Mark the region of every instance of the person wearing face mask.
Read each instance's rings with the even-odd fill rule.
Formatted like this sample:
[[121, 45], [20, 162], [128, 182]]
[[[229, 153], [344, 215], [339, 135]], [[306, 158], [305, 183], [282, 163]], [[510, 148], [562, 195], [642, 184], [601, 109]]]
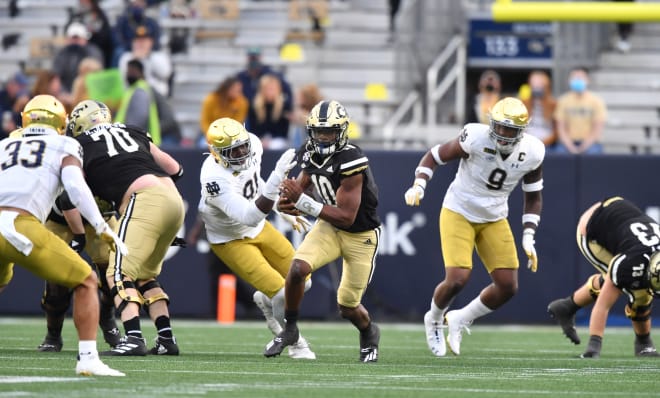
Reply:
[[603, 149], [600, 141], [607, 116], [607, 110], [603, 99], [596, 94], [588, 90], [589, 78], [587, 68], [577, 67], [572, 70], [569, 75], [569, 83], [570, 91], [564, 94], [559, 98], [554, 115], [557, 125], [558, 138], [557, 153], [584, 154], [597, 154], [602, 153]]
[[556, 108], [557, 102], [551, 91], [551, 82], [550, 78], [546, 72], [539, 70], [533, 70], [528, 77], [528, 83], [529, 91], [526, 96], [521, 95], [521, 99], [529, 111], [530, 115], [530, 122], [525, 132], [537, 137], [546, 145], [546, 152], [553, 149], [557, 140], [556, 125], [553, 115]]
[[131, 0], [123, 12], [117, 17], [117, 21], [114, 27], [115, 37], [117, 41], [113, 60], [113, 65], [117, 65], [120, 57], [123, 53], [132, 49], [133, 38], [136, 36], [136, 32], [139, 27], [145, 26], [153, 41], [153, 50], [160, 50], [161, 29], [157, 20], [145, 14], [148, 4], [145, 0]]
[[471, 113], [468, 118], [468, 122], [488, 124], [489, 122], [489, 112], [496, 102], [500, 100], [501, 94], [501, 79], [499, 74], [495, 71], [490, 69], [484, 71], [481, 75], [479, 80], [478, 89], [479, 91], [475, 98], [474, 102], [471, 108]]

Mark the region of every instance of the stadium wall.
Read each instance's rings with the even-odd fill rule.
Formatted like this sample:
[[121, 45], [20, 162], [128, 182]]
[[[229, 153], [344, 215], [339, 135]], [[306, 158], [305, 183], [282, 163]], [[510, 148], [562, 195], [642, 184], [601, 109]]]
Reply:
[[[582, 211], [601, 198], [612, 195], [620, 195], [632, 200], [657, 219], [660, 212], [660, 191], [657, 184], [660, 158], [649, 156], [558, 156], [548, 155], [544, 164], [544, 207], [536, 242], [540, 268], [536, 274], [526, 270], [526, 257], [520, 248], [519, 293], [501, 309], [483, 319], [482, 323], [550, 323], [545, 309], [551, 300], [568, 295], [583, 282], [594, 270], [581, 256], [575, 242], [575, 226]], [[439, 167], [427, 189], [425, 199], [419, 208], [406, 207], [402, 196], [413, 179], [413, 173], [422, 152], [368, 151], [371, 165], [380, 190], [379, 214], [383, 223], [383, 236], [375, 274], [363, 301], [375, 319], [418, 322], [428, 308], [432, 291], [443, 275], [443, 266], [439, 243], [438, 218], [444, 192], [454, 176], [457, 164]], [[171, 298], [171, 311], [174, 317], [215, 318], [215, 309], [206, 255], [190, 245], [186, 248], [172, 248], [160, 279]], [[41, 281], [17, 266], [14, 279], [0, 297], [0, 315], [41, 315], [39, 302], [43, 285]], [[341, 270], [340, 264], [331, 264], [314, 274], [312, 287], [303, 301], [302, 317], [312, 319], [336, 319], [335, 290]], [[183, 164], [186, 175], [177, 183], [188, 206], [184, 229], [189, 229], [195, 222], [197, 205], [200, 195], [198, 172], [204, 158], [200, 150], [176, 150], [170, 152]], [[454, 306], [462, 306], [474, 298], [489, 282], [488, 276], [476, 257], [471, 281], [455, 300]], [[511, 225], [519, 247], [521, 233], [522, 193], [518, 187], [509, 200]], [[276, 218], [272, 222], [297, 245], [303, 237]], [[263, 174], [266, 178], [280, 153], [265, 152]], [[623, 312], [622, 301], [612, 313], [617, 320]], [[183, 229], [178, 236], [186, 236]], [[588, 317], [586, 310], [580, 317]]]

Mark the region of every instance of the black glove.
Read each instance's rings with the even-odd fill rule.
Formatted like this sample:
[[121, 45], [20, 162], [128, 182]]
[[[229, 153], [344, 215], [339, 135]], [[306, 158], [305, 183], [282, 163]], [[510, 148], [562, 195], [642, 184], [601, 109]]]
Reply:
[[80, 253], [84, 250], [86, 243], [86, 239], [85, 234], [74, 234], [73, 238], [72, 239], [69, 244], [69, 245], [72, 249], [78, 253]]
[[176, 237], [175, 238], [171, 244], [171, 246], [176, 246], [180, 247], [185, 248], [187, 247], [187, 243], [184, 238]]

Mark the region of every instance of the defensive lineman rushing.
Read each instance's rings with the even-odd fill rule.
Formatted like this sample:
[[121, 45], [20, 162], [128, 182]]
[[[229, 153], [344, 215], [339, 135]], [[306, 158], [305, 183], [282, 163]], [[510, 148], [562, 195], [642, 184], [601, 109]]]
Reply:
[[636, 356], [651, 357], [659, 356], [651, 338], [651, 311], [653, 296], [660, 293], [660, 282], [657, 271], [660, 260], [660, 226], [633, 203], [620, 197], [612, 197], [596, 203], [586, 210], [580, 218], [577, 228], [577, 240], [578, 246], [583, 255], [600, 272], [591, 276], [584, 285], [574, 292], [571, 296], [553, 301], [548, 308], [549, 313], [558, 321], [567, 337], [577, 345], [580, 341], [574, 326], [574, 317], [578, 309], [595, 302], [590, 319], [590, 339], [582, 358], [599, 358], [607, 317], [611, 307], [622, 293], [627, 297], [626, 315], [631, 319], [635, 335], [634, 352]]
[[[347, 134], [349, 118], [345, 108], [338, 101], [321, 101], [311, 110], [306, 122], [308, 135], [301, 161], [301, 172], [296, 180], [288, 179], [283, 181], [281, 199], [278, 205], [281, 210], [296, 216], [300, 212], [319, 218], [296, 251], [293, 262], [286, 278], [285, 299], [285, 328], [265, 347], [264, 356], [269, 357], [279, 355], [285, 347], [297, 342], [299, 334], [297, 323], [298, 313], [304, 293], [305, 279], [314, 271], [339, 258], [343, 258], [341, 279], [337, 292], [337, 302], [342, 317], [349, 320], [360, 332], [360, 361], [366, 363], [378, 361], [380, 331], [361, 302], [362, 297], [373, 275], [380, 234], [380, 221], [377, 215], [378, 193], [368, 160], [359, 147], [349, 144]], [[317, 201], [306, 193], [314, 188], [323, 203]]]
[[[490, 124], [466, 124], [458, 138], [442, 145], [436, 145], [424, 155], [415, 171], [414, 185], [405, 193], [406, 205], [417, 206], [424, 197], [424, 190], [436, 167], [460, 158], [459, 169], [445, 196], [440, 215], [440, 231], [442, 251], [445, 268], [445, 279], [435, 288], [430, 309], [424, 317], [428, 347], [435, 356], [446, 355], [443, 317], [446, 321], [448, 330], [447, 343], [454, 354], [459, 356], [462, 333], [474, 320], [495, 310], [508, 301], [517, 291], [519, 265], [515, 243], [507, 218], [509, 195], [522, 178], [524, 195], [523, 233], [522, 246], [528, 257], [528, 268], [536, 273], [537, 263], [534, 236], [539, 223], [542, 204], [542, 167], [545, 151], [542, 141], [523, 132], [528, 123], [528, 112], [520, 100], [509, 97], [497, 102], [490, 111]], [[472, 268], [472, 255], [475, 247], [493, 282], [481, 291], [480, 295], [462, 309], [446, 312], [453, 300], [468, 281]]]
[[109, 109], [105, 104], [91, 100], [85, 100], [76, 105], [69, 118], [68, 130], [81, 144], [85, 152], [84, 169], [88, 183], [93, 193], [104, 201], [115, 204], [120, 216], [117, 227], [119, 235], [132, 252], [130, 257], [119, 255], [111, 256], [106, 276], [126, 333], [118, 345], [101, 355], [131, 356], [147, 354], [146, 342], [142, 335], [139, 315], [140, 307], [144, 305], [158, 333], [154, 347], [148, 353], [159, 355], [179, 355], [179, 348], [172, 331], [168, 307], [169, 297], [156, 279], [161, 272], [165, 256], [183, 222], [184, 214], [183, 200], [173, 182], [183, 174], [183, 168], [176, 160], [153, 144], [148, 132], [118, 123], [113, 124]]
[[12, 279], [14, 262], [19, 264], [39, 277], [74, 289], [74, 305], [73, 316], [79, 339], [79, 351], [76, 373], [82, 375], [107, 376], [125, 376], [122, 372], [110, 368], [99, 359], [96, 344], [96, 332], [99, 316], [99, 306], [96, 274], [83, 259], [62, 240], [45, 228], [44, 223], [56, 199], [64, 187], [72, 202], [95, 229], [97, 235], [112, 245], [123, 255], [128, 255], [127, 249], [104, 220], [84, 179], [81, 168], [82, 160], [82, 149], [79, 143], [70, 137], [63, 137], [67, 115], [64, 107], [57, 99], [49, 95], [39, 95], [28, 101], [22, 113], [23, 127], [22, 136], [0, 140], [0, 246], [0, 292]]
[[[247, 131], [241, 123], [229, 118], [220, 118], [211, 123], [206, 135], [211, 154], [204, 162], [200, 173], [201, 197], [198, 210], [205, 225], [207, 238], [211, 244], [212, 251], [238, 276], [255, 287], [254, 301], [264, 314], [269, 328], [274, 335], [279, 334], [284, 323], [284, 281], [294, 255], [294, 249], [291, 243], [265, 219], [278, 197], [280, 183], [295, 164], [295, 152], [292, 148], [283, 153], [265, 183], [260, 176], [263, 150], [260, 139]], [[289, 349], [289, 356], [295, 359], [315, 359], [315, 354], [309, 348], [305, 339], [301, 336]], [[296, 229], [309, 229], [309, 223], [305, 218], [281, 214]], [[311, 287], [311, 279], [307, 285]]]

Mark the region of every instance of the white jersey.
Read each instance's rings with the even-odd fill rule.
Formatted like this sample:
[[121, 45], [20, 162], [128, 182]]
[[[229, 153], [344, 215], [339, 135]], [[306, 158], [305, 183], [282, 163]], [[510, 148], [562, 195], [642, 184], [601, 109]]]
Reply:
[[244, 224], [237, 216], [244, 211], [247, 206], [254, 206], [253, 202], [260, 196], [263, 182], [260, 176], [260, 172], [263, 149], [260, 139], [256, 136], [250, 133], [251, 147], [253, 154], [247, 169], [240, 172], [236, 172], [216, 162], [213, 156], [209, 155], [203, 163], [200, 174], [201, 192], [201, 197], [198, 210], [204, 222], [208, 241], [213, 244], [223, 243], [239, 239], [256, 237], [263, 229], [265, 222], [265, 216], [254, 226]]
[[[67, 156], [73, 156], [82, 162], [82, 148], [74, 138], [58, 135], [54, 129], [51, 134], [44, 134], [48, 128], [40, 126], [31, 126], [23, 130], [23, 137], [15, 138], [6, 138], [0, 142], [0, 198], [0, 206], [14, 207], [28, 211], [43, 223], [46, 219], [57, 197], [64, 190], [60, 178], [62, 160]], [[39, 135], [29, 135], [32, 130]]]
[[459, 143], [461, 147], [469, 156], [460, 160], [459, 168], [455, 178], [449, 187], [444, 199], [443, 206], [462, 215], [468, 220], [475, 223], [493, 222], [508, 217], [508, 197], [524, 175], [536, 169], [542, 164], [545, 153], [545, 146], [539, 139], [523, 132], [523, 137], [512, 153], [504, 160], [497, 151], [495, 144], [489, 136], [490, 125], [472, 123], [465, 126], [459, 138]]

